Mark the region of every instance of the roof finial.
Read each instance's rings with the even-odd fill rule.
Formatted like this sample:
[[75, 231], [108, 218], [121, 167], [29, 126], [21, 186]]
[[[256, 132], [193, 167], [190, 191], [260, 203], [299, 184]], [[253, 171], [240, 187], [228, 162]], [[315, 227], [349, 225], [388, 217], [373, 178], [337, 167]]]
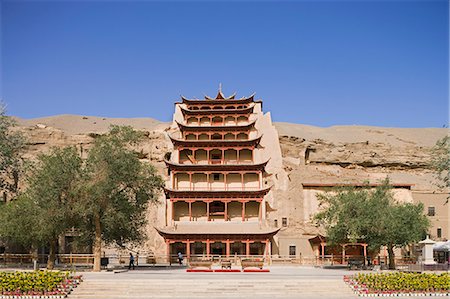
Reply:
[[222, 93], [222, 83], [219, 83], [219, 93]]

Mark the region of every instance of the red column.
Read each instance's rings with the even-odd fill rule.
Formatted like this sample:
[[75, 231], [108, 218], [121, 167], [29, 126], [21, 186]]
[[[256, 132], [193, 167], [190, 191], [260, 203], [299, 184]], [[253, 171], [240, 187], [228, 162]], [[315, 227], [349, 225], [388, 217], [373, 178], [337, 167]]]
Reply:
[[240, 153], [240, 149], [235, 150], [237, 151], [237, 164], [239, 164], [240, 163], [239, 158], [240, 158], [240, 154], [238, 153]]
[[225, 206], [224, 215], [224, 220], [227, 221], [228, 217], [228, 212], [227, 207], [228, 209], [228, 203], [227, 201], [223, 201]]
[[242, 190], [246, 189], [244, 187], [244, 175], [241, 171], [240, 175], [241, 173], [241, 186]]
[[192, 191], [193, 190], [192, 181], [192, 174], [190, 171], [189, 176], [189, 186], [190, 188], [188, 189]]
[[207, 221], [210, 221], [210, 201], [208, 201], [206, 202], [207, 206]]
[[246, 221], [245, 220], [245, 205], [246, 201], [242, 201], [242, 222]]
[[248, 238], [245, 242], [246, 244], [246, 256], [249, 256], [250, 254], [250, 242]]
[[189, 221], [192, 221], [192, 201], [188, 201], [189, 209]]
[[270, 242], [269, 239], [267, 239], [263, 242], [265, 243], [264, 256], [266, 257], [268, 255]]
[[230, 241], [228, 238], [225, 242], [226, 246], [226, 256], [229, 257], [230, 253]]
[[325, 252], [325, 243], [321, 242], [321, 254], [322, 258], [324, 258]]
[[262, 220], [262, 203], [263, 205], [262, 201], [259, 201], [259, 211], [258, 216], [260, 224]]
[[206, 252], [208, 258], [210, 255], [210, 241], [211, 240], [207, 239], [206, 244]]
[[175, 210], [174, 203], [176, 203], [172, 200], [171, 199], [170, 204], [172, 205], [172, 209], [171, 213], [172, 211], [172, 216], [171, 223], [175, 220], [174, 218], [175, 214]]
[[188, 260], [190, 257], [190, 245], [191, 241], [190, 243], [189, 239], [185, 242], [186, 244], [186, 254]]

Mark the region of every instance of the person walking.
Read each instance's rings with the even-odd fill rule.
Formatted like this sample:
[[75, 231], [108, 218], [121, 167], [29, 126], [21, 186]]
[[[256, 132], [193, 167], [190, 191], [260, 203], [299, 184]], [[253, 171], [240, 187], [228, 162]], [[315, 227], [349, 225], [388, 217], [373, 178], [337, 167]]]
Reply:
[[178, 252], [178, 256], [179, 264], [182, 265], [183, 257], [183, 256], [181, 252]]
[[132, 253], [130, 251], [129, 263], [129, 267], [127, 268], [131, 269], [132, 266], [133, 270], [135, 269], [134, 261], [134, 257]]

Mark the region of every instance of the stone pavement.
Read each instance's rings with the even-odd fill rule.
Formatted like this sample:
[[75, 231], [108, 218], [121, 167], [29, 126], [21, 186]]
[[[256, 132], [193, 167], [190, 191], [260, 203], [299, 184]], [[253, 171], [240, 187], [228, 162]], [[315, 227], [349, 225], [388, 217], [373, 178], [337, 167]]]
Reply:
[[266, 299], [283, 298], [287, 299], [296, 298], [357, 298], [345, 284], [342, 279], [343, 275], [348, 272], [344, 270], [331, 270], [303, 267], [273, 266], [270, 273], [188, 273], [183, 269], [170, 269], [138, 270], [120, 273], [84, 273], [84, 282], [69, 295], [69, 299], [95, 299], [106, 298], [110, 299], [153, 298], [212, 298], [216, 299], [233, 298], [246, 298], [255, 297], [259, 299]]
[[[68, 299], [109, 299], [182, 298], [186, 299], [207, 298], [218, 299], [235, 298], [274, 299], [309, 299], [326, 298], [347, 299], [364, 298], [356, 296], [343, 281], [343, 275], [353, 274], [358, 272], [341, 269], [323, 269], [311, 267], [293, 266], [277, 266], [270, 267], [270, 273], [187, 273], [185, 268], [149, 268], [119, 273], [105, 272], [97, 273], [83, 272], [84, 282], [69, 295]], [[411, 298], [409, 297], [394, 297], [398, 298]], [[419, 298], [432, 298], [423, 296]]]

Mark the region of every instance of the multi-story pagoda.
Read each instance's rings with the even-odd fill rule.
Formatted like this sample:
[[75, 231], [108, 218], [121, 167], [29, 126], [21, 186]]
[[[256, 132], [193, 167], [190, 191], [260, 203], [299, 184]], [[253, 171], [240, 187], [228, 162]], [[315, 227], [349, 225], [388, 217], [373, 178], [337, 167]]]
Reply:
[[[166, 187], [166, 226], [156, 229], [166, 242], [168, 256], [180, 252], [189, 257], [193, 255], [209, 256], [214, 255], [228, 256], [233, 255], [268, 255], [271, 251], [271, 242], [278, 229], [267, 225], [267, 209], [270, 205], [265, 198], [272, 188], [265, 179], [265, 170], [272, 154], [266, 150], [272, 147], [279, 151], [278, 137], [268, 114], [264, 115], [261, 110], [263, 102], [254, 100], [253, 96], [236, 99], [234, 94], [226, 98], [220, 89], [215, 99], [207, 96], [203, 99], [187, 99], [183, 96], [181, 102], [176, 103], [173, 129], [169, 136], [174, 148], [169, 160], [165, 160], [169, 173], [169, 182]], [[265, 129], [270, 133], [264, 137]], [[261, 143], [267, 143], [268, 147], [264, 147]]]

